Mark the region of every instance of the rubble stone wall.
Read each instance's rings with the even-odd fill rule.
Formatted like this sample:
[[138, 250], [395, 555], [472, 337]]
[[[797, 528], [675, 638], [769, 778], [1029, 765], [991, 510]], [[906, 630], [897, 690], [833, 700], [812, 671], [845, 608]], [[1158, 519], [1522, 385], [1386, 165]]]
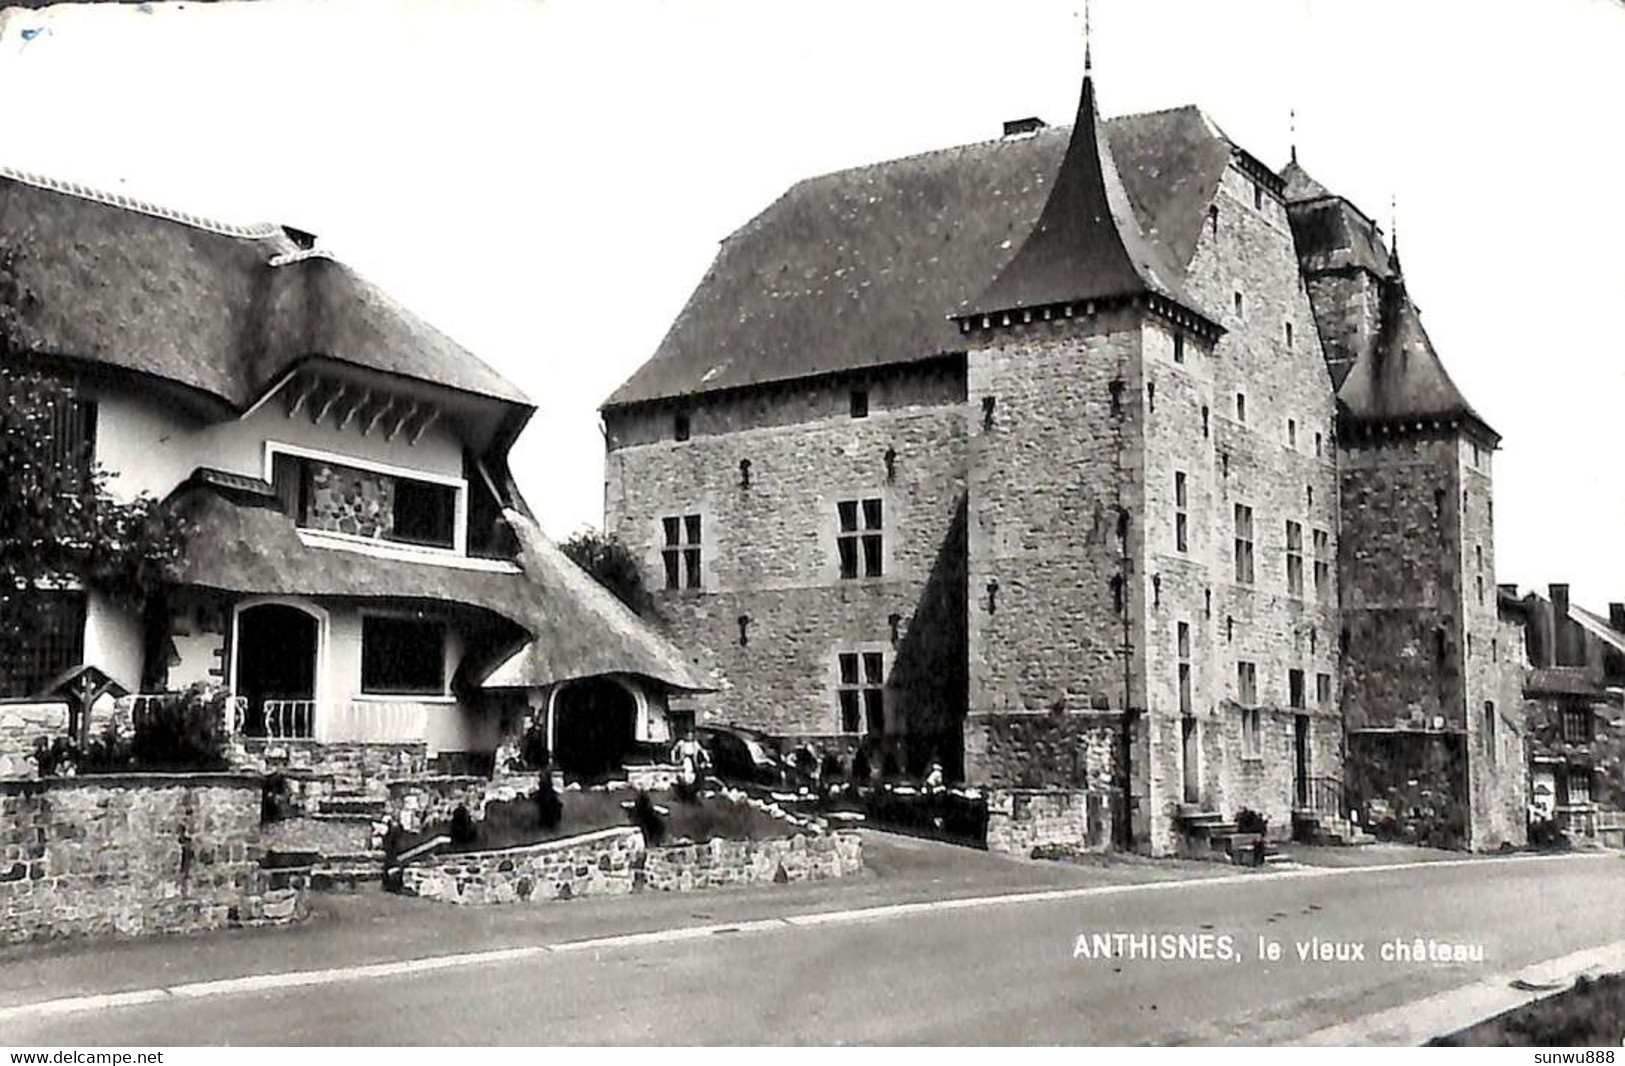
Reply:
[[37, 771], [32, 755], [37, 737], [67, 736], [69, 709], [65, 702], [0, 702], [0, 778], [26, 778], [35, 776]]
[[1109, 793], [1058, 789], [995, 789], [988, 792], [987, 849], [992, 852], [1023, 857], [1030, 857], [1036, 849], [1056, 848], [1072, 851], [1106, 851], [1114, 845], [1113, 826], [1120, 797]]

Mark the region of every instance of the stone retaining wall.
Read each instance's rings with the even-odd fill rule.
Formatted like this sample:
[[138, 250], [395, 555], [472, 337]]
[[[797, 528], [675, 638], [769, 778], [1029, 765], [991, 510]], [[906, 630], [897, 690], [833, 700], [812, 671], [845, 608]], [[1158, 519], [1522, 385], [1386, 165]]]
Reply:
[[459, 904], [488, 904], [553, 901], [588, 895], [626, 895], [643, 891], [685, 891], [747, 884], [812, 880], [854, 875], [862, 871], [861, 840], [853, 833], [747, 841], [725, 840], [647, 848], [640, 829], [620, 827], [558, 841], [500, 851], [444, 855], [405, 867], [402, 873], [402, 893]]
[[1112, 847], [1113, 796], [1107, 793], [1060, 790], [996, 790], [988, 791], [987, 848], [991, 852], [1027, 857], [1037, 848], [1062, 848], [1079, 851], [1106, 851]]
[[0, 782], [0, 939], [11, 943], [65, 937], [193, 932], [244, 922], [285, 919], [303, 915], [303, 893], [298, 887], [275, 887], [260, 866], [260, 778], [233, 774], [129, 774]]
[[36, 768], [32, 756], [37, 738], [67, 736], [69, 707], [64, 701], [35, 703], [25, 702], [0, 702], [0, 778], [26, 778], [35, 776]]
[[316, 776], [330, 777], [334, 791], [360, 792], [377, 796], [383, 795], [389, 780], [425, 774], [428, 761], [426, 744], [422, 741], [400, 743], [320, 742], [313, 740], [284, 740], [238, 737], [232, 740], [231, 760], [234, 767], [258, 773], [301, 771]]

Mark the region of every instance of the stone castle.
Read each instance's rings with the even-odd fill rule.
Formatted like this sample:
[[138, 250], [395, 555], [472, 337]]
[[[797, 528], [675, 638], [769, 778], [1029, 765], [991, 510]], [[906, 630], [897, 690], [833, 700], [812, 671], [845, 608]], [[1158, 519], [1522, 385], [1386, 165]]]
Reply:
[[1518, 670], [1502, 669], [1493, 548], [1492, 459], [1500, 438], [1453, 385], [1411, 301], [1397, 255], [1368, 216], [1292, 163], [1277, 173], [1234, 142], [1195, 106], [1102, 121], [1087, 71], [1074, 125], [1008, 122], [1002, 138], [803, 180], [731, 236], [657, 351], [606, 403], [606, 528], [639, 554], [669, 632], [727, 680], [726, 690], [693, 705], [698, 714], [918, 773], [934, 760], [971, 785], [1089, 796], [1118, 845], [1169, 854], [1201, 826], [1256, 810], [1281, 834], [1298, 818], [1354, 816], [1416, 839], [1482, 849], [1523, 840], [1525, 783]]

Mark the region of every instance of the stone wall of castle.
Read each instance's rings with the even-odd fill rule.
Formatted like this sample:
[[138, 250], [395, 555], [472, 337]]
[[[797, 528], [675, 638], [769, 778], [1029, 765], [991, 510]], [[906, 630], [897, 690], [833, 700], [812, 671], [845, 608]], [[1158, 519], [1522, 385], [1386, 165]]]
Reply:
[[[932, 756], [956, 763], [964, 701], [964, 570], [965, 414], [963, 370], [957, 359], [878, 370], [865, 376], [809, 381], [698, 400], [685, 407], [610, 412], [607, 419], [606, 525], [640, 557], [661, 621], [675, 641], [721, 671], [731, 687], [696, 704], [701, 720], [730, 722], [845, 750], [856, 743], [840, 721], [841, 654], [882, 656], [885, 730], [901, 766], [920, 768]], [[841, 577], [841, 503], [856, 504], [857, 534], [879, 532], [881, 574], [866, 577], [862, 543], [854, 543], [859, 577]], [[699, 520], [700, 589], [666, 589], [667, 519], [677, 519], [678, 584], [687, 585], [688, 518]], [[879, 529], [871, 532], [862, 501], [879, 501]], [[689, 440], [673, 439], [677, 413], [688, 419]], [[853, 417], [853, 390], [865, 392], [867, 413]]]

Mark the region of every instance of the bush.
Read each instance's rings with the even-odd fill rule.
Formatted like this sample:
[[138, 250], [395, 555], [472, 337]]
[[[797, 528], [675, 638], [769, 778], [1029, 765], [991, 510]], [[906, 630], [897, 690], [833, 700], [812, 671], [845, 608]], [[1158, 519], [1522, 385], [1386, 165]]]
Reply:
[[478, 835], [477, 827], [471, 813], [468, 808], [459, 806], [454, 811], [450, 820], [449, 831], [449, 836], [453, 844], [461, 846], [466, 846], [475, 842]]
[[1528, 832], [1528, 842], [1531, 847], [1545, 849], [1561, 849], [1567, 847], [1570, 843], [1566, 835], [1554, 819], [1546, 818], [1537, 818], [1530, 821]]
[[176, 696], [159, 701], [137, 717], [131, 751], [133, 765], [142, 769], [189, 771], [226, 769], [224, 724], [227, 701], [227, 692], [217, 686], [201, 682], [190, 686]]
[[888, 751], [883, 755], [882, 770], [883, 777], [887, 780], [896, 780], [902, 776], [899, 760], [894, 752]]
[[843, 778], [844, 771], [840, 757], [830, 751], [823, 756], [820, 776], [825, 783], [837, 781]]
[[287, 778], [281, 772], [273, 772], [262, 778], [262, 792], [261, 823], [266, 824], [284, 820], [291, 815], [291, 801], [288, 795], [288, 787]]
[[550, 769], [550, 751], [547, 744], [547, 734], [544, 722], [537, 721], [527, 728], [520, 741], [519, 754], [523, 764], [523, 768], [544, 773]]
[[852, 759], [851, 776], [854, 783], [862, 785], [868, 785], [872, 777], [872, 769], [868, 754], [865, 749], [860, 748]]
[[1236, 825], [1238, 833], [1263, 835], [1267, 830], [1268, 819], [1258, 812], [1249, 808], [1243, 808], [1236, 814]]
[[538, 787], [532, 798], [536, 807], [538, 823], [541, 828], [549, 830], [557, 827], [563, 815], [563, 803], [554, 788], [551, 772], [544, 770], [539, 775]]
[[39, 777], [71, 776], [77, 772], [79, 755], [77, 747], [68, 738], [61, 736], [49, 739], [43, 736], [37, 738], [31, 757], [35, 763]]
[[648, 845], [658, 845], [664, 840], [666, 831], [665, 819], [655, 807], [647, 792], [639, 790], [630, 813], [632, 821], [642, 832]]

